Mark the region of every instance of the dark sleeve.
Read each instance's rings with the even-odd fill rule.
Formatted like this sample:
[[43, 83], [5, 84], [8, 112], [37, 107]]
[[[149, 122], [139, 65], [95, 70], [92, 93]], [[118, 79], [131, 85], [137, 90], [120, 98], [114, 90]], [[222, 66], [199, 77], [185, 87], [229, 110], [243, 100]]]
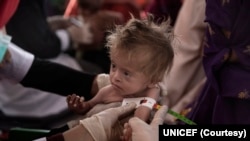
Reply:
[[181, 0], [155, 0], [157, 1], [153, 1], [147, 8], [147, 12], [152, 13], [154, 15], [155, 19], [156, 22], [160, 22], [169, 16], [171, 19], [171, 23], [172, 27], [174, 25], [180, 9], [182, 5], [182, 4]]
[[46, 137], [46, 140], [49, 141], [64, 141], [64, 138], [62, 133], [58, 133], [58, 134], [48, 137]]
[[96, 76], [96, 74], [84, 73], [64, 66], [59, 64], [47, 61], [41, 60], [36, 58], [27, 74], [24, 78], [20, 83], [24, 86], [26, 87], [30, 87], [38, 89], [45, 91], [51, 92], [66, 96], [74, 93], [78, 95], [84, 96], [87, 101], [91, 98], [91, 92], [92, 84]]
[[12, 36], [12, 41], [20, 47], [29, 52], [40, 58], [47, 58], [45, 59], [57, 57], [60, 52], [61, 54], [61, 43], [59, 39], [56, 35], [54, 31], [51, 30], [47, 21], [44, 9], [44, 0], [20, 0], [20, 2], [16, 11], [8, 23], [7, 22], [6, 29], [7, 33]]

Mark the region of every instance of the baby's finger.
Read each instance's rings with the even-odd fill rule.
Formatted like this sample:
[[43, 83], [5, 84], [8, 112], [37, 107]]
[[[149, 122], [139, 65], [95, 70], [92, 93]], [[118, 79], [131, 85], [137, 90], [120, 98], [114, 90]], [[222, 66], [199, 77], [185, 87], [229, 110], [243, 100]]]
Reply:
[[82, 97], [78, 97], [80, 96], [76, 97], [76, 98], [73, 103], [73, 107], [82, 108], [82, 105], [84, 101], [84, 98]]
[[78, 104], [80, 97], [76, 95], [72, 95], [71, 99], [70, 103], [71, 102], [70, 104], [74, 104], [72, 105], [77, 104]]
[[68, 95], [67, 98], [68, 103], [72, 104], [76, 96], [76, 94], [71, 94], [73, 95]]
[[81, 103], [84, 102], [85, 98], [84, 100], [84, 97], [80, 97], [80, 101]]
[[71, 97], [71, 95], [68, 95], [66, 98], [67, 103], [71, 103], [70, 102], [72, 98]]

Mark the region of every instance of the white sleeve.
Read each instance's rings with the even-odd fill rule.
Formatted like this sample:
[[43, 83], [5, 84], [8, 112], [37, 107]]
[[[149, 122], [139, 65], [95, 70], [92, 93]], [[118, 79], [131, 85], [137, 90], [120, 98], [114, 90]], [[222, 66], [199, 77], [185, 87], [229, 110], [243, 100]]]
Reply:
[[47, 141], [46, 137], [43, 137], [38, 139], [32, 140], [35, 141]]
[[67, 31], [62, 29], [58, 30], [55, 31], [55, 32], [61, 43], [61, 50], [64, 51], [68, 49], [70, 45], [70, 37]]
[[204, 42], [205, 37], [206, 23], [204, 22], [205, 18], [205, 8], [206, 4], [205, 0], [185, 0], [181, 9], [180, 9], [178, 17], [175, 24], [174, 30], [174, 34], [178, 39], [174, 42], [172, 44], [175, 49], [175, 53], [172, 67], [169, 73], [166, 73], [163, 83], [165, 84], [168, 95], [168, 97], [171, 102], [170, 108], [176, 105], [181, 103], [185, 105], [191, 102], [184, 102], [179, 103], [181, 99], [183, 98], [188, 99], [192, 99], [196, 97], [200, 92], [206, 80], [206, 77], [203, 68], [202, 62]]
[[26, 75], [32, 64], [34, 59], [34, 55], [25, 51], [19, 47], [12, 43], [10, 43], [8, 47], [8, 49], [11, 55], [11, 61], [5, 65], [1, 68], [0, 69], [0, 77], [4, 77], [8, 79], [12, 80], [16, 82], [20, 82], [24, 77]]

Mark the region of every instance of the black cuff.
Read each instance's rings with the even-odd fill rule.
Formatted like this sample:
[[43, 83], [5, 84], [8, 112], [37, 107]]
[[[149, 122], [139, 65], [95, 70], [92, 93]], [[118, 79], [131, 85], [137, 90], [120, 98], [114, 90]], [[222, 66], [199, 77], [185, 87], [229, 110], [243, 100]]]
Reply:
[[64, 137], [63, 137], [62, 133], [60, 133], [46, 138], [47, 140], [48, 141], [64, 141]]

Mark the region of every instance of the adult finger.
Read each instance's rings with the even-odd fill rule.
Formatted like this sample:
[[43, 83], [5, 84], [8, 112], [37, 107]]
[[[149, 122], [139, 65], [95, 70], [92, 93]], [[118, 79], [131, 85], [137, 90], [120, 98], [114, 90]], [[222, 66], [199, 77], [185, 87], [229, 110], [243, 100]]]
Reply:
[[166, 105], [162, 105], [164, 106], [160, 106], [162, 107], [156, 112], [154, 117], [151, 123], [151, 126], [156, 127], [159, 125], [163, 124], [165, 116], [166, 116], [168, 108]]
[[133, 111], [135, 110], [136, 106], [136, 104], [134, 103], [131, 103], [127, 104], [127, 105], [115, 108], [114, 107], [115, 112], [113, 113], [115, 113], [117, 117], [121, 117], [125, 115], [127, 115]]
[[130, 127], [132, 128], [133, 132], [140, 132], [140, 129], [141, 131], [143, 126], [143, 128], [148, 126], [147, 123], [146, 123], [137, 117], [134, 117], [130, 119], [129, 122], [128, 121]]

